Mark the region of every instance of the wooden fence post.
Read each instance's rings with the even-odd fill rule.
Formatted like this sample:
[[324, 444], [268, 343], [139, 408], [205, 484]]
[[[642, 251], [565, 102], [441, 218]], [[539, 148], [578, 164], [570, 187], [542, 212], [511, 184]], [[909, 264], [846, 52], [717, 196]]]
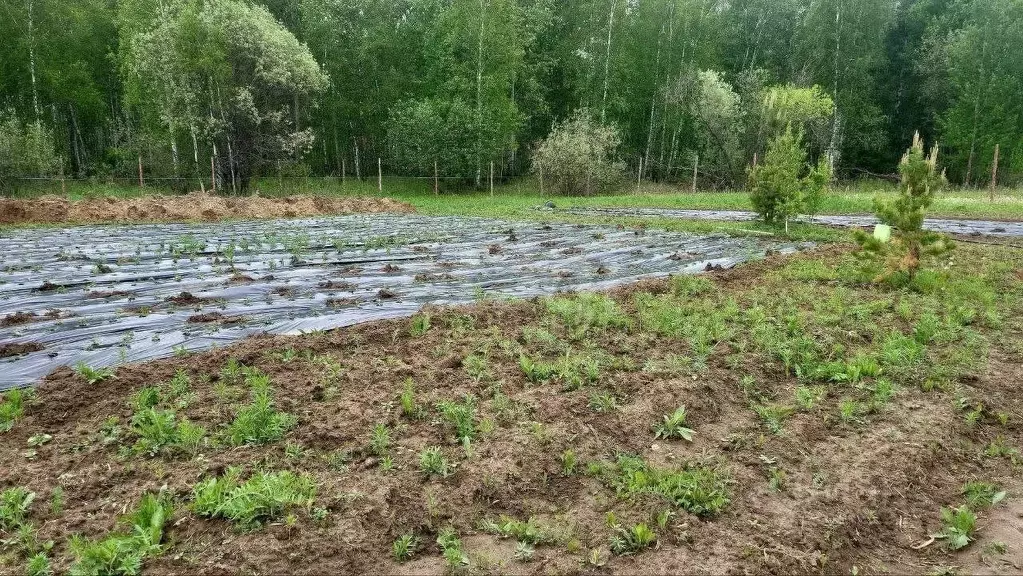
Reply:
[[994, 156], [990, 189], [990, 201], [994, 201], [995, 190], [997, 185], [997, 175], [999, 160], [999, 150], [1000, 152], [999, 144], [996, 143], [996, 146], [994, 152]]
[[378, 157], [378, 191], [382, 193], [382, 163], [381, 158]]
[[699, 158], [698, 153], [694, 159], [693, 175], [692, 186], [692, 193], [696, 194], [697, 188], [697, 182], [698, 170]]
[[143, 169], [141, 155], [138, 155], [138, 164], [139, 184], [140, 188], [144, 188], [144, 184]]

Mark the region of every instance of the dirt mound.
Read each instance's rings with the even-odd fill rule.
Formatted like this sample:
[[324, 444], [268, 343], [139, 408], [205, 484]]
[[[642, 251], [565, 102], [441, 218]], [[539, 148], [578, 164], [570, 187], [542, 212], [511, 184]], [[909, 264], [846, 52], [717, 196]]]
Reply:
[[31, 342], [20, 344], [10, 343], [0, 344], [0, 358], [12, 357], [39, 351], [45, 349], [41, 344]]
[[88, 199], [74, 202], [54, 196], [46, 196], [36, 199], [0, 199], [0, 224], [106, 222], [171, 221], [216, 221], [235, 218], [282, 218], [338, 214], [391, 212], [406, 213], [414, 212], [414, 208], [408, 204], [388, 198], [381, 198], [292, 196], [281, 198], [269, 198], [256, 196], [228, 197], [199, 193], [191, 193], [183, 196], [162, 196], [158, 195], [127, 199], [111, 198]]

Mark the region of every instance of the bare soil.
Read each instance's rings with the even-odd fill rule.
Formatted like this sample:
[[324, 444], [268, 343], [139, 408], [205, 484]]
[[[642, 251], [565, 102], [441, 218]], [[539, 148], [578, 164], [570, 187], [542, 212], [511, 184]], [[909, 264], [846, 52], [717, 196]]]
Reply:
[[[661, 374], [641, 369], [645, 362], [687, 351], [680, 341], [636, 331], [609, 330], [594, 337], [599, 349], [636, 365], [608, 371], [597, 386], [570, 391], [526, 381], [515, 357], [501, 353], [501, 341], [522, 342], [523, 327], [547, 326], [543, 304], [530, 300], [429, 310], [432, 326], [423, 336], [411, 336], [409, 320], [383, 321], [302, 337], [256, 337], [223, 349], [119, 368], [115, 378], [90, 386], [66, 367], [51, 373], [14, 429], [0, 436], [0, 486], [23, 485], [39, 494], [31, 517], [38, 521], [40, 538], [54, 540], [55, 568], [62, 572], [69, 566], [68, 535], [101, 538], [144, 493], [165, 487], [185, 502], [198, 480], [231, 467], [302, 471], [317, 479], [317, 504], [330, 510], [323, 523], [302, 515], [294, 527], [278, 521], [253, 532], [238, 532], [226, 521], [201, 519], [180, 504], [167, 528], [168, 551], [145, 562], [145, 574], [338, 574], [440, 574], [446, 570], [434, 540], [439, 529], [452, 524], [463, 538], [472, 573], [713, 574], [769, 574], [930, 573], [944, 566], [965, 566], [972, 572], [1020, 573], [1023, 482], [1012, 462], [982, 457], [983, 447], [998, 435], [1014, 446], [1023, 445], [1023, 408], [1019, 318], [1010, 319], [1005, 337], [995, 338], [987, 367], [965, 377], [959, 391], [991, 410], [1009, 414], [1009, 424], [967, 425], [949, 393], [906, 387], [866, 422], [852, 426], [827, 415], [835, 410], [793, 413], [779, 435], [766, 430], [742, 393], [742, 376], [751, 376], [777, 398], [790, 398], [799, 381], [762, 357], [747, 353], [739, 366], [729, 365], [727, 350], [714, 351], [701, 374]], [[208, 449], [197, 459], [119, 455], [118, 445], [98, 441], [103, 421], [116, 416], [125, 429], [131, 418], [130, 397], [141, 388], [170, 380], [180, 369], [191, 375], [195, 397], [178, 413], [213, 429], [229, 421], [246, 396], [244, 388], [220, 385], [220, 372], [230, 358], [261, 370], [274, 378], [277, 407], [298, 416], [298, 425], [281, 443], [256, 447]], [[607, 517], [611, 511], [623, 525], [646, 522], [670, 506], [655, 496], [623, 500], [599, 480], [582, 472], [563, 474], [561, 454], [571, 448], [581, 463], [611, 458], [618, 451], [636, 454], [662, 467], [705, 462], [729, 473], [731, 503], [719, 515], [703, 519], [676, 508], [659, 534], [658, 546], [632, 556], [609, 555]], [[1009, 505], [981, 515], [979, 541], [963, 552], [950, 553], [939, 544], [913, 549], [939, 529], [939, 508], [959, 502], [962, 483], [975, 478], [1000, 483], [1009, 491]], [[532, 563], [514, 561], [515, 544], [480, 530], [480, 520], [503, 514], [524, 520], [532, 515], [569, 534], [562, 546], [538, 546]], [[465, 452], [433, 410], [436, 401], [460, 399], [466, 393], [478, 397], [481, 415], [497, 424]], [[754, 289], [786, 260], [771, 256], [767, 261], [709, 274], [720, 293], [738, 297]], [[650, 426], [685, 403], [695, 441], [655, 440]], [[437, 444], [458, 467], [445, 479], [427, 477], [418, 467], [418, 452]], [[371, 429], [380, 422], [391, 427], [393, 470], [384, 470], [369, 447]], [[419, 534], [424, 546], [413, 561], [398, 565], [390, 555], [391, 542], [407, 531]], [[635, 313], [635, 293], [665, 293], [667, 281], [647, 281], [609, 293], [630, 313]], [[429, 414], [418, 421], [401, 415], [397, 399], [407, 378], [415, 382], [416, 400]], [[587, 406], [595, 390], [610, 391], [620, 400], [621, 410], [601, 413]], [[473, 354], [488, 356], [487, 374], [478, 378], [466, 371], [464, 359]], [[46, 503], [59, 485], [67, 496], [63, 511], [55, 514]], [[50, 433], [54, 440], [23, 456], [29, 436]], [[773, 466], [787, 472], [782, 490], [772, 490], [767, 479]], [[833, 262], [844, 254], [842, 249], [795, 257]], [[983, 552], [994, 540], [1006, 543], [1010, 554], [993, 557]], [[340, 450], [348, 453], [346, 468], [331, 467], [326, 458]], [[344, 366], [339, 375], [327, 376], [325, 359]], [[494, 408], [498, 391], [508, 400], [507, 411]], [[131, 445], [131, 434], [124, 430], [120, 445]], [[587, 562], [594, 550], [600, 565]]]
[[181, 196], [165, 196], [157, 195], [126, 199], [116, 198], [102, 198], [71, 201], [55, 196], [45, 196], [35, 199], [0, 199], [0, 224], [84, 223], [117, 222], [217, 221], [228, 219], [255, 219], [361, 213], [393, 212], [406, 213], [415, 212], [411, 205], [388, 198], [297, 196], [270, 198], [254, 196], [228, 197], [195, 192]]

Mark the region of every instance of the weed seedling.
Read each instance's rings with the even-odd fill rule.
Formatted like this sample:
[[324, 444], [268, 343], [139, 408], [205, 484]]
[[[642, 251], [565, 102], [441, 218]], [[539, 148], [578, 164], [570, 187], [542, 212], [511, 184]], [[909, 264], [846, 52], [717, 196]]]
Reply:
[[26, 576], [50, 576], [52, 572], [49, 559], [45, 552], [38, 552], [38, 553], [29, 558], [26, 568]]
[[945, 539], [947, 548], [954, 551], [964, 548], [972, 542], [976, 524], [977, 517], [966, 505], [955, 508], [942, 508], [941, 512], [943, 527], [941, 531], [936, 537]]
[[372, 430], [370, 445], [372, 452], [379, 457], [383, 457], [387, 455], [390, 445], [390, 429], [383, 423], [377, 423]]
[[421, 452], [419, 456], [420, 466], [423, 471], [430, 475], [445, 477], [451, 473], [450, 466], [439, 447], [434, 446], [427, 448]]
[[966, 483], [963, 487], [961, 492], [965, 498], [968, 505], [971, 509], [984, 509], [995, 505], [1005, 499], [1007, 493], [996, 485], [986, 482], [975, 481]]
[[0, 530], [10, 532], [18, 529], [25, 521], [28, 515], [29, 509], [36, 496], [36, 494], [21, 487], [13, 487], [0, 492]]
[[274, 408], [269, 376], [251, 371], [245, 379], [252, 389], [252, 403], [241, 408], [233, 421], [228, 427], [226, 432], [228, 440], [232, 445], [253, 444], [265, 444], [277, 441], [296, 424], [296, 418], [290, 414], [278, 411]]
[[616, 398], [613, 394], [606, 392], [601, 393], [595, 393], [590, 396], [588, 404], [591, 409], [600, 413], [605, 413], [614, 411], [618, 409], [618, 402]]
[[532, 561], [535, 551], [535, 547], [526, 542], [521, 541], [516, 543], [516, 548], [514, 553], [514, 557], [517, 561], [525, 563]]
[[110, 378], [114, 377], [114, 373], [112, 369], [108, 368], [96, 369], [89, 366], [83, 362], [79, 362], [74, 368], [75, 373], [91, 385], [102, 382]]
[[436, 541], [442, 552], [442, 555], [447, 563], [449, 568], [453, 571], [457, 570], [463, 566], [468, 565], [469, 561], [462, 549], [462, 543], [453, 527], [448, 526], [441, 530]]
[[664, 416], [662, 421], [654, 426], [655, 438], [671, 439], [678, 438], [691, 442], [694, 434], [693, 430], [685, 426], [686, 422], [687, 414], [685, 406], [681, 405], [672, 414]]
[[617, 555], [631, 555], [641, 551], [654, 545], [657, 541], [657, 534], [645, 524], [641, 523], [628, 529], [621, 527], [616, 527], [615, 533], [611, 538], [610, 543], [611, 551]]
[[70, 548], [76, 559], [70, 570], [71, 574], [135, 575], [140, 573], [143, 560], [148, 556], [161, 553], [164, 525], [174, 511], [169, 498], [165, 495], [155, 496], [148, 493], [141, 501], [136, 511], [125, 519], [127, 531], [110, 535], [101, 540], [93, 541], [74, 536], [70, 543]]
[[475, 399], [471, 396], [467, 395], [463, 402], [442, 401], [437, 404], [437, 408], [444, 420], [454, 427], [456, 435], [456, 439], [460, 442], [464, 443], [474, 441], [477, 433], [475, 424], [476, 412]]
[[203, 480], [194, 487], [192, 508], [198, 515], [208, 517], [220, 517], [236, 523], [243, 529], [254, 529], [260, 527], [263, 521], [281, 517], [286, 510], [295, 507], [310, 508], [315, 497], [316, 488], [312, 478], [287, 471], [258, 473], [244, 482], [240, 482], [241, 472], [239, 468], [229, 468], [224, 476]]
[[426, 313], [415, 315], [412, 319], [409, 330], [410, 335], [414, 337], [420, 337], [426, 334], [431, 327], [431, 316]]
[[562, 472], [565, 477], [570, 476], [575, 473], [578, 464], [576, 455], [573, 450], [569, 449], [563, 452], [561, 456], [561, 462]]
[[396, 561], [401, 562], [405, 562], [413, 558], [419, 546], [419, 540], [414, 534], [410, 533], [401, 536], [392, 543], [392, 554]]
[[27, 393], [19, 389], [13, 389], [4, 393], [3, 399], [0, 403], [0, 433], [6, 432], [11, 430], [16, 422], [24, 415], [24, 405], [27, 395]]

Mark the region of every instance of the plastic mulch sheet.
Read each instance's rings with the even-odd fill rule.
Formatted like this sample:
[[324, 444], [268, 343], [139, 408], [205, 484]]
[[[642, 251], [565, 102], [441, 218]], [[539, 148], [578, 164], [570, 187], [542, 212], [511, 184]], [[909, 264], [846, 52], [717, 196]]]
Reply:
[[295, 220], [21, 229], [0, 235], [0, 350], [22, 344], [39, 350], [0, 359], [0, 390], [33, 384], [56, 367], [83, 362], [95, 368], [164, 357], [180, 352], [222, 346], [257, 333], [292, 334], [341, 327], [367, 321], [412, 315], [423, 305], [463, 303], [485, 296], [529, 297], [571, 290], [598, 290], [648, 277], [701, 272], [709, 267], [728, 267], [771, 251], [791, 252], [804, 246], [725, 236], [697, 236], [653, 230], [642, 232], [603, 226], [509, 222], [472, 218], [369, 214]]
[[[654, 217], [727, 221], [753, 221], [757, 217], [755, 213], [747, 211], [725, 210], [697, 210], [657, 208], [570, 207], [555, 210], [561, 212], [589, 216], [644, 217]], [[929, 218], [924, 220], [924, 228], [932, 231], [951, 234], [1001, 236], [1008, 237], [1023, 237], [1023, 222], [947, 219], [937, 219]], [[873, 216], [839, 215], [822, 215], [811, 218], [802, 217], [797, 220], [833, 226], [871, 228], [879, 221]]]

